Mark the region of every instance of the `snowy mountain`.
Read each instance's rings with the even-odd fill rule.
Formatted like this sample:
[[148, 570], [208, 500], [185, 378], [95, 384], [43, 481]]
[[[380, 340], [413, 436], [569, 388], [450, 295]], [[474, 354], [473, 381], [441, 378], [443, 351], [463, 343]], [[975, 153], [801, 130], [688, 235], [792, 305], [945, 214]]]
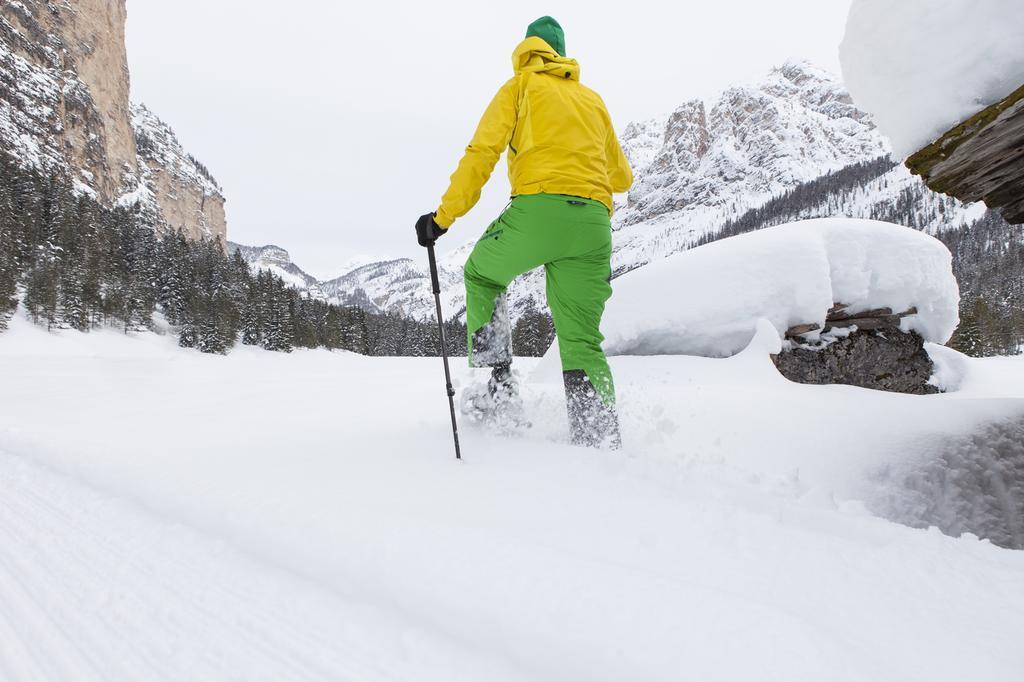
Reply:
[[[308, 274], [292, 261], [288, 252], [279, 246], [248, 246], [228, 241], [228, 254], [239, 252], [253, 271], [266, 270], [282, 278], [286, 284], [315, 297], [337, 305], [356, 305], [370, 312], [380, 313], [387, 312], [418, 319], [433, 318], [434, 310], [433, 295], [425, 283], [430, 281], [425, 261], [420, 263], [406, 258], [379, 261], [360, 257], [353, 259], [342, 268], [343, 274], [331, 280], [321, 281]], [[443, 305], [447, 315], [462, 317], [464, 302], [461, 294], [462, 268], [473, 245], [472, 242], [439, 259], [438, 265], [443, 291]]]
[[[622, 132], [621, 143], [635, 171], [635, 184], [612, 218], [615, 234], [614, 271], [618, 275], [707, 240], [772, 201], [792, 196], [790, 220], [837, 216], [883, 219], [931, 232], [972, 224], [984, 214], [983, 206], [967, 206], [934, 193], [904, 169], [884, 161], [889, 146], [867, 114], [855, 108], [845, 87], [835, 76], [806, 62], [792, 61], [770, 71], [761, 82], [727, 89], [710, 105], [697, 99], [684, 103], [670, 115], [630, 124]], [[422, 319], [434, 316], [425, 263], [401, 259], [365, 264], [321, 285], [328, 299], [338, 303], [361, 299], [375, 311], [390, 311]], [[470, 241], [440, 261], [446, 314], [460, 316], [464, 308], [460, 272], [474, 244]], [[545, 307], [543, 270], [525, 274], [510, 287], [510, 304], [513, 316]]]
[[[633, 166], [636, 179], [623, 209], [616, 214], [616, 270], [627, 269], [674, 251], [732, 218], [798, 185], [850, 165], [886, 155], [888, 146], [866, 115], [855, 108], [847, 91], [836, 77], [805, 62], [791, 62], [772, 70], [764, 80], [752, 85], [728, 88], [710, 107], [698, 99], [684, 103], [665, 119], [627, 127], [622, 144]], [[660, 144], [655, 132], [661, 129]]]
[[57, 172], [73, 180], [76, 191], [94, 197], [106, 206], [138, 204], [145, 218], [158, 230], [180, 230], [190, 238], [226, 236], [223, 193], [204, 166], [186, 153], [169, 127], [143, 106], [129, 103], [129, 77], [124, 37], [126, 13], [125, 0], [102, 2], [46, 2], [38, 0], [0, 2], [0, 146], [22, 165], [48, 173]]
[[279, 277], [289, 286], [308, 293], [312, 298], [325, 299], [318, 280], [304, 271], [291, 261], [288, 251], [276, 245], [254, 246], [247, 246], [228, 241], [227, 250], [229, 255], [239, 252], [255, 273], [261, 270], [268, 271]]
[[[628, 128], [622, 139], [636, 176], [625, 211], [619, 215], [619, 225], [628, 225], [696, 206], [713, 207], [744, 204], [755, 205], [765, 196], [772, 196], [791, 187], [847, 165], [886, 154], [886, 144], [867, 117], [853, 106], [848, 94], [835, 77], [805, 62], [790, 62], [772, 71], [764, 81], [755, 85], [728, 88], [709, 109], [702, 100], [684, 102], [660, 127], [654, 122]], [[655, 133], [661, 128], [660, 141]]]

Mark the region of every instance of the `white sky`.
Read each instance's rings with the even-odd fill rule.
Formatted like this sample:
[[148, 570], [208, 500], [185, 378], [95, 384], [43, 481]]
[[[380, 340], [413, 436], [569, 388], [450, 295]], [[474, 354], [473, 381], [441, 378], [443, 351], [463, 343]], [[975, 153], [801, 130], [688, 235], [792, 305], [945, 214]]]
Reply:
[[[134, 100], [144, 102], [175, 129], [184, 146], [210, 169], [227, 194], [228, 238], [246, 244], [274, 243], [289, 250], [295, 263], [321, 279], [337, 276], [345, 262], [356, 255], [423, 257], [412, 235], [417, 216], [434, 209], [487, 101], [511, 74], [511, 53], [531, 20], [548, 13], [565, 28], [568, 54], [580, 60], [582, 81], [602, 94], [619, 129], [630, 121], [669, 112], [688, 98], [713, 96], [728, 85], [754, 80], [789, 57], [804, 57], [833, 72], [850, 0], [704, 0], [600, 2], [581, 0], [503, 3], [468, 0], [341, 2], [334, 0], [177, 0], [171, 2], [129, 0], [127, 42]], [[502, 159], [476, 209], [458, 222], [440, 246], [449, 249], [478, 234], [506, 203], [509, 190]]]

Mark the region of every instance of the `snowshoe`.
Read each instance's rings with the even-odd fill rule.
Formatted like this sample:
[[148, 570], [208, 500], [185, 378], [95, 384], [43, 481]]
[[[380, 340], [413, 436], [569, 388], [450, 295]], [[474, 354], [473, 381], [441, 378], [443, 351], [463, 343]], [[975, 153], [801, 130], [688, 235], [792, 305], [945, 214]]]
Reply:
[[485, 425], [503, 434], [512, 434], [530, 428], [531, 424], [526, 418], [522, 399], [519, 394], [519, 379], [508, 364], [502, 364], [492, 368], [491, 375], [487, 382], [479, 382], [463, 390], [460, 407], [462, 414], [472, 422]]

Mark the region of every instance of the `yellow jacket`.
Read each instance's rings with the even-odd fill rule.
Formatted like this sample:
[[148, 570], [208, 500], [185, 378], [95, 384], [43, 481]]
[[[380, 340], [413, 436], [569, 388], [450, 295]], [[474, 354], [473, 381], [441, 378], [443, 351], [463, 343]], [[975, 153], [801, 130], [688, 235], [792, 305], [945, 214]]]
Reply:
[[626, 192], [632, 183], [632, 172], [622, 151], [606, 108], [600, 96], [579, 82], [579, 66], [575, 60], [559, 56], [543, 39], [533, 36], [522, 41], [513, 52], [514, 77], [504, 84], [487, 108], [436, 212], [436, 222], [445, 229], [473, 207], [501, 154], [509, 147], [508, 170], [513, 196], [542, 193], [563, 194], [599, 200], [612, 211], [612, 192]]

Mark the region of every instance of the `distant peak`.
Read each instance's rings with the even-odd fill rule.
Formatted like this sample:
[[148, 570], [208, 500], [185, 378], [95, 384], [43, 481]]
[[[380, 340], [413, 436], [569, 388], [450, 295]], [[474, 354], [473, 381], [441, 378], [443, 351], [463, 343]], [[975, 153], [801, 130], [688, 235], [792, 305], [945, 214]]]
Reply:
[[773, 73], [779, 73], [784, 77], [798, 85], [804, 82], [808, 79], [813, 79], [833, 83], [839, 83], [838, 76], [816, 65], [810, 61], [805, 59], [791, 57], [784, 62], [781, 66], [773, 69]]

